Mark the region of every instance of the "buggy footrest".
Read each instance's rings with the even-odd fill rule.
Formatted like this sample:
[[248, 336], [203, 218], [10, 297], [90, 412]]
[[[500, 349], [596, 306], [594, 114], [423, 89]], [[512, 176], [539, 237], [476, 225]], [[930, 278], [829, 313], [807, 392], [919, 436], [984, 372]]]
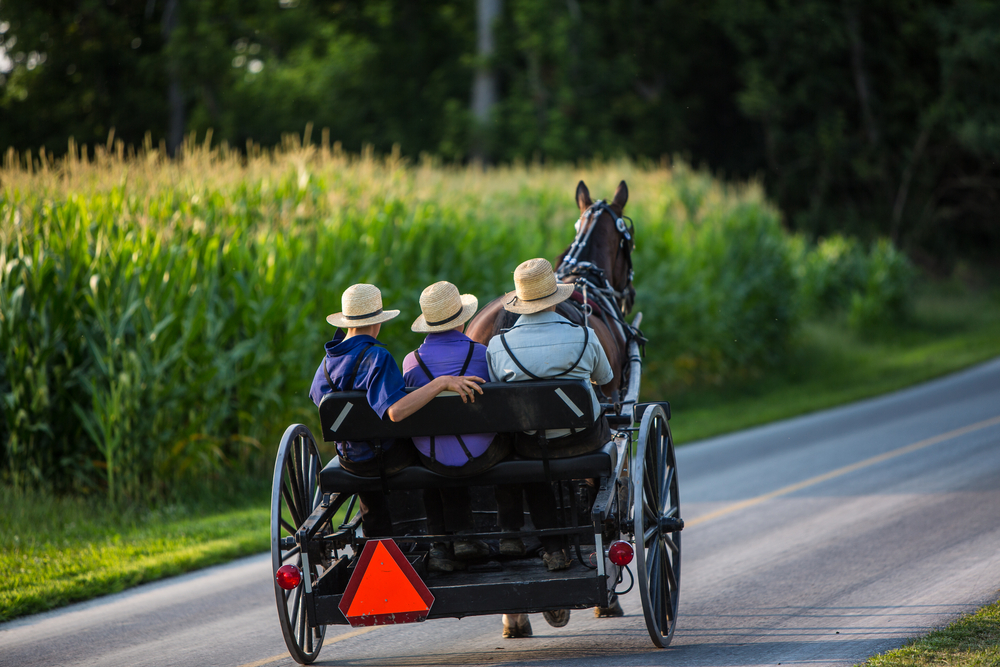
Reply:
[[[458, 486], [486, 486], [547, 481], [543, 461], [518, 458], [504, 461], [480, 474], [466, 477], [450, 477], [438, 474], [420, 465], [411, 466], [387, 479], [389, 489], [404, 490]], [[614, 441], [609, 441], [601, 450], [570, 458], [549, 460], [550, 480], [579, 479], [593, 477], [606, 477], [612, 475], [617, 463], [617, 451]], [[379, 491], [382, 487], [379, 477], [363, 477], [352, 474], [341, 467], [339, 457], [334, 457], [320, 473], [320, 488], [325, 493], [355, 493], [359, 491]]]

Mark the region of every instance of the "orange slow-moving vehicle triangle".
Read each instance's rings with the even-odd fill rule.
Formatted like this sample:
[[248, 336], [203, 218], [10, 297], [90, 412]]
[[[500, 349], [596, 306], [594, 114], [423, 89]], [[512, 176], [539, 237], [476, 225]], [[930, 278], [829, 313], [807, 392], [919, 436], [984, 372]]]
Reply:
[[433, 596], [394, 542], [390, 540], [372, 540], [366, 544], [339, 606], [347, 619], [354, 626], [365, 626], [412, 622], [422, 620], [426, 617], [434, 600]]

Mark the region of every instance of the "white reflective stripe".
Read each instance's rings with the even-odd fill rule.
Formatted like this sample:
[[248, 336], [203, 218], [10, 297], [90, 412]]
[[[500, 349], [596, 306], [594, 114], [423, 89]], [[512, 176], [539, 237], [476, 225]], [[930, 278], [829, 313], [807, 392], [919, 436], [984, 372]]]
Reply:
[[[599, 532], [595, 532], [595, 542], [596, 540], [595, 548], [597, 560], [597, 572], [598, 576], [605, 576], [606, 572], [605, 567], [605, 560], [607, 556], [604, 550], [603, 543], [603, 535]], [[614, 584], [610, 589], [614, 590]]]
[[578, 418], [584, 414], [574, 402], [563, 392], [561, 388], [556, 388], [555, 392], [570, 408]]
[[306, 593], [312, 594], [310, 575], [310, 570], [308, 558], [308, 554], [304, 551], [301, 551], [303, 581]]
[[347, 402], [342, 410], [340, 414], [334, 423], [331, 427], [331, 432], [336, 432], [341, 425], [353, 406], [352, 402]]

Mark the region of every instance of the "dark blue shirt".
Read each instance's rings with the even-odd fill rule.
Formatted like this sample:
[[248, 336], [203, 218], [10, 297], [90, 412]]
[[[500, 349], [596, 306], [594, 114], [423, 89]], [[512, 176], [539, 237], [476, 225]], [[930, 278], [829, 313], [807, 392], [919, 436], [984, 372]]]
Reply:
[[[383, 418], [387, 409], [406, 395], [404, 380], [391, 354], [374, 337], [360, 334], [345, 340], [338, 336], [325, 345], [326, 353], [314, 376], [309, 395], [318, 406], [325, 394], [335, 390], [340, 391], [356, 390], [365, 392], [369, 404], [379, 417]], [[374, 451], [368, 442], [338, 442], [337, 447], [340, 454], [349, 460], [357, 462], [369, 460], [374, 457]], [[357, 372], [352, 386], [346, 386], [351, 374], [357, 365]], [[393, 444], [387, 440], [382, 446], [388, 450]], [[332, 388], [327, 378], [327, 372], [334, 384]]]

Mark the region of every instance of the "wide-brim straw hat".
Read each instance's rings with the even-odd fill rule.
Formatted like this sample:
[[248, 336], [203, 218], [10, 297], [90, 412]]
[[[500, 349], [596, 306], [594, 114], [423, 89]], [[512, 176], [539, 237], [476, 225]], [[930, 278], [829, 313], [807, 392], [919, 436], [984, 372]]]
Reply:
[[440, 281], [425, 288], [421, 294], [419, 301], [422, 313], [413, 323], [411, 327], [412, 331], [422, 333], [430, 333], [450, 330], [458, 327], [470, 319], [478, 309], [478, 300], [474, 295], [468, 294], [460, 295], [457, 287], [448, 281]]
[[381, 323], [392, 319], [399, 315], [400, 310], [384, 310], [380, 290], [372, 284], [356, 284], [348, 288], [342, 295], [342, 311], [327, 316], [327, 322], [334, 326], [344, 328], [357, 328]]
[[536, 258], [521, 263], [514, 272], [515, 290], [506, 294], [503, 299], [504, 310], [518, 314], [528, 314], [537, 312], [568, 299], [575, 289], [574, 284], [558, 283], [550, 261], [543, 258]]

